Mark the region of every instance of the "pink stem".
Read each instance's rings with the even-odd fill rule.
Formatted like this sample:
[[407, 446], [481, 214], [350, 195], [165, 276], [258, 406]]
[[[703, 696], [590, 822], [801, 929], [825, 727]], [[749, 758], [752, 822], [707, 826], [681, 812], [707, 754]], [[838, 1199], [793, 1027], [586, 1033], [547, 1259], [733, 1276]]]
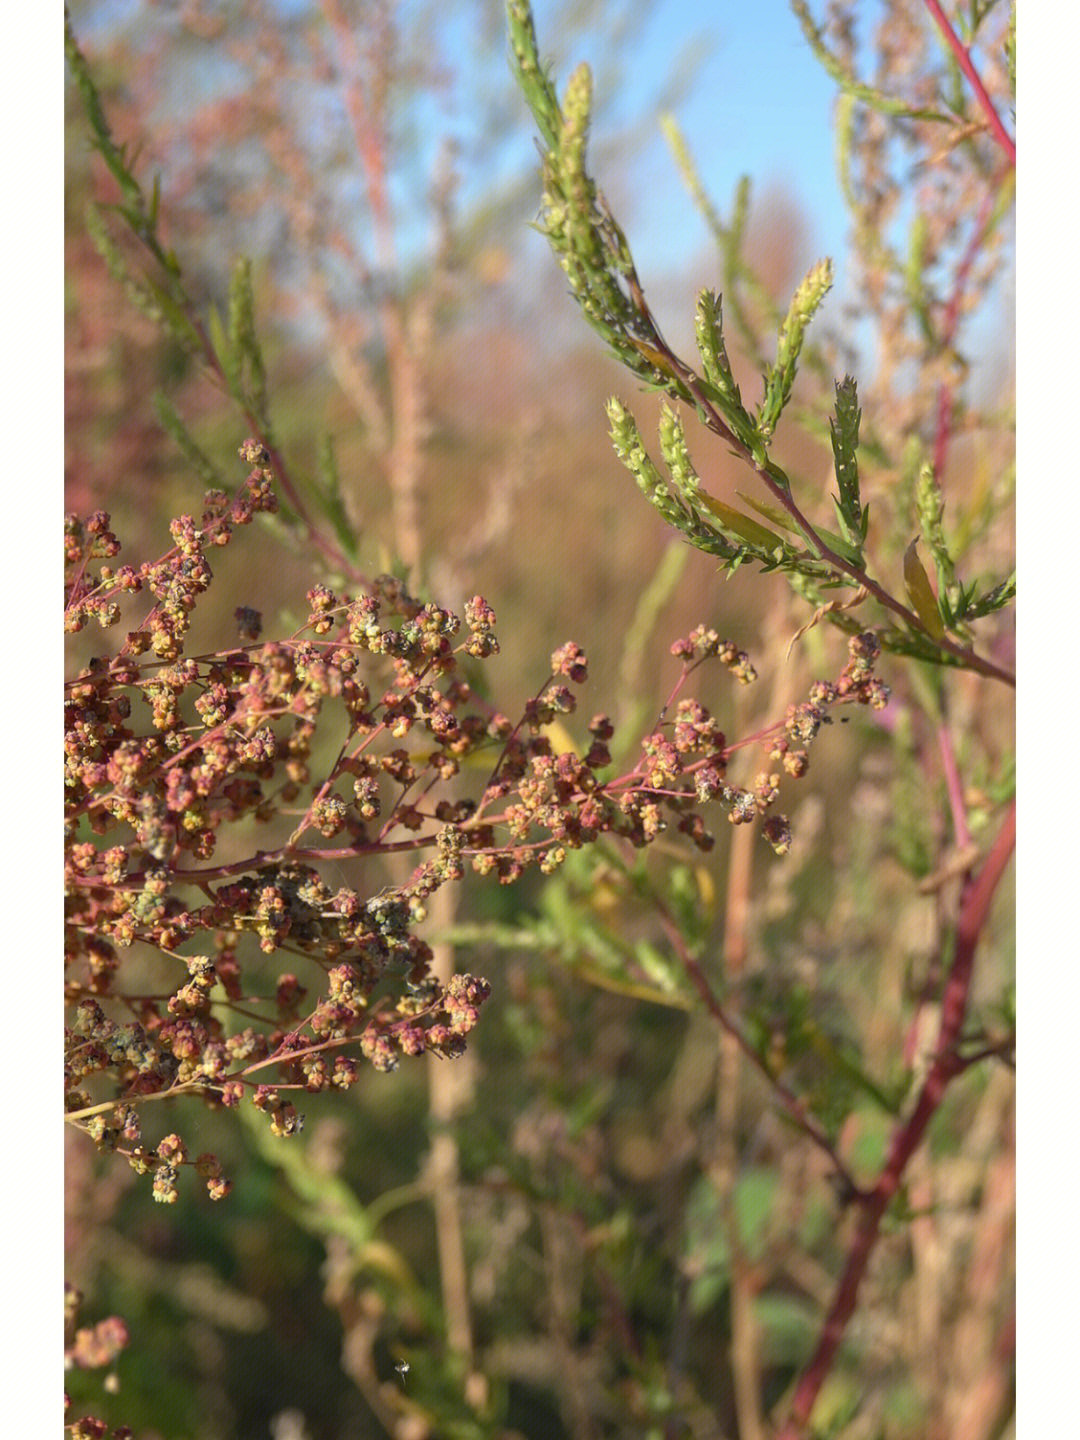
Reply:
[[937, 0], [924, 0], [925, 5], [937, 22], [962, 71], [974, 90], [992, 131], [1014, 166], [1016, 162], [1016, 151], [1015, 142], [1006, 130], [972, 62], [969, 52], [959, 39]]
[[962, 784], [958, 769], [950, 731], [944, 721], [938, 726], [938, 740], [942, 766], [957, 848], [964, 849], [971, 844], [971, 834], [968, 826]]

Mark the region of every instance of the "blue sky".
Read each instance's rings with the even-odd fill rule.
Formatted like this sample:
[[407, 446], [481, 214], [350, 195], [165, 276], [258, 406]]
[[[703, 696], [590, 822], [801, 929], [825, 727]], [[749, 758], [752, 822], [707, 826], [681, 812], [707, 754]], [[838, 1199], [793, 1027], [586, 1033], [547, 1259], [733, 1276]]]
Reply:
[[[691, 63], [692, 76], [672, 105], [713, 203], [726, 217], [740, 176], [751, 175], [756, 198], [771, 189], [788, 191], [809, 223], [800, 272], [823, 255], [843, 258], [846, 220], [835, 172], [831, 118], [835, 87], [811, 53], [786, 0], [716, 0], [705, 4], [682, 0], [609, 0], [600, 7], [625, 26], [623, 45], [605, 48], [601, 26], [577, 23], [583, 6], [571, 6], [572, 28], [559, 29], [566, 0], [533, 0], [540, 53], [551, 60], [560, 91], [575, 64], [584, 61], [592, 68], [597, 114], [593, 132], [593, 164], [625, 227], [644, 281], [670, 273], [708, 248], [707, 229], [685, 191], [659, 127], [660, 115], [672, 102], [663, 82]], [[406, 45], [447, 63], [455, 73], [451, 96], [421, 98], [413, 113], [425, 152], [424, 170], [400, 177], [395, 187], [403, 213], [417, 216], [402, 238], [424, 244], [431, 233], [426, 201], [430, 161], [442, 134], [488, 142], [477, 149], [495, 169], [472, 171], [463, 158], [461, 199], [468, 205], [499, 177], [537, 169], [532, 122], [510, 76], [503, 0], [402, 0], [397, 19]], [[90, 47], [102, 32], [125, 33], [132, 40], [175, 23], [175, 11], [136, 0], [71, 0], [76, 29]], [[222, 46], [209, 42], [197, 68], [177, 66], [174, 85], [159, 95], [163, 110], [194, 96], [195, 86], [212, 85], [226, 56]], [[501, 92], [508, 103], [503, 134], [476, 136], [489, 114], [480, 97]], [[633, 121], [638, 149], [633, 165], [611, 155], [611, 146]], [[284, 14], [319, 13], [315, 0], [272, 0]], [[880, 12], [880, 0], [867, 0], [864, 27]], [[154, 125], [165, 117], [148, 116], [148, 151], [152, 154]], [[824, 0], [813, 0], [815, 15], [824, 10]]]
[[[846, 226], [833, 159], [831, 116], [834, 87], [809, 50], [786, 0], [717, 0], [713, 5], [696, 5], [683, 0], [662, 0], [643, 27], [640, 43], [642, 62], [662, 69], [674, 61], [684, 45], [701, 35], [707, 50], [690, 93], [673, 112], [688, 140], [708, 193], [723, 215], [727, 213], [740, 175], [751, 175], [756, 193], [780, 183], [794, 195], [810, 221], [815, 254], [806, 256], [807, 266], [822, 254], [840, 255]], [[707, 243], [707, 230], [684, 191], [673, 162], [661, 141], [661, 151], [648, 167], [650, 197], [634, 235], [635, 255], [643, 269], [663, 264], [677, 243], [691, 252]], [[604, 89], [604, 57], [587, 55], [598, 91]], [[680, 217], [678, 235], [659, 219], [666, 214]], [[537, 24], [541, 26], [544, 5], [537, 5]]]
[[[627, 196], [633, 208], [631, 243], [642, 274], [667, 270], [707, 244], [706, 228], [685, 192], [658, 123], [670, 99], [660, 93], [664, 80], [692, 63], [692, 79], [673, 107], [714, 204], [726, 214], [740, 175], [751, 174], [757, 192], [781, 184], [793, 193], [810, 222], [816, 253], [807, 257], [807, 266], [822, 253], [840, 253], [845, 225], [832, 154], [831, 107], [835, 89], [809, 51], [786, 0], [719, 0], [707, 5], [671, 0], [645, 5], [610, 3], [606, 8], [627, 23], [625, 50], [609, 55], [590, 28], [572, 35], [558, 29], [559, 0], [533, 0], [540, 55], [551, 60], [560, 93], [576, 63], [585, 61], [593, 72], [596, 113], [592, 143], [598, 181], [608, 188], [600, 157], [626, 124], [636, 120], [642, 149], [629, 174]], [[535, 165], [531, 120], [522, 101], [515, 110], [517, 134], [509, 134], [503, 158]], [[452, 64], [459, 65], [467, 102], [471, 58], [467, 55], [469, 15], [462, 28], [452, 23], [445, 30]], [[495, 50], [482, 61], [488, 83], [508, 83], [504, 24]]]

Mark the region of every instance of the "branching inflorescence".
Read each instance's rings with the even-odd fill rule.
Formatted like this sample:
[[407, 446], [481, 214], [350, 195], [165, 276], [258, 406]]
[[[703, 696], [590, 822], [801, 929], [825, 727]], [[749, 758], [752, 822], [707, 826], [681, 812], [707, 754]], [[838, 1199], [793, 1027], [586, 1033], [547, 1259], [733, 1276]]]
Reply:
[[[322, 583], [308, 590], [308, 622], [287, 640], [261, 642], [259, 613], [242, 606], [235, 615], [243, 644], [198, 658], [183, 653], [193, 610], [213, 580], [206, 552], [275, 504], [267, 454], [252, 440], [239, 453], [253, 467], [237, 498], [209, 492], [199, 524], [187, 515], [172, 522], [173, 548], [154, 564], [114, 565], [120, 546], [104, 513], [66, 524], [67, 628], [114, 627], [138, 595], [154, 601], [111, 658], [95, 657], [66, 688], [68, 999], [75, 1009], [66, 1055], [66, 1111], [103, 1149], [123, 1151], [138, 1171], [153, 1174], [156, 1199], [174, 1200], [178, 1165], [192, 1162], [216, 1198], [228, 1190], [214, 1156], [191, 1158], [178, 1135], [150, 1147], [142, 1144], [138, 1107], [147, 1100], [195, 1094], [217, 1107], [249, 1097], [284, 1137], [302, 1124], [287, 1092], [346, 1089], [358, 1079], [360, 1056], [382, 1071], [395, 1068], [402, 1055], [459, 1055], [491, 988], [486, 980], [459, 973], [443, 986], [430, 974], [431, 948], [416, 932], [432, 893], [471, 870], [511, 884], [532, 867], [549, 874], [574, 850], [606, 838], [643, 848], [672, 826], [704, 850], [713, 844], [702, 809], [718, 803], [734, 825], [762, 819], [762, 834], [780, 855], [791, 846], [789, 822], [775, 810], [781, 775], [804, 775], [809, 744], [837, 704], [884, 705], [888, 694], [872, 670], [880, 648], [873, 634], [852, 637], [850, 662], [836, 682], [820, 683], [764, 739], [771, 768], [740, 787], [726, 777], [734, 750], [705, 705], [680, 693], [691, 674], [707, 661], [719, 662], [743, 685], [756, 678], [746, 653], [703, 626], [671, 647], [682, 673], [633, 770], [612, 777], [610, 719], [595, 715], [584, 754], [553, 746], [549, 727], [577, 709], [576, 689], [587, 680], [587, 656], [572, 642], [553, 653], [550, 674], [516, 722], [479, 701], [462, 668], [496, 655], [495, 614], [480, 596], [465, 604], [463, 617], [412, 597], [394, 577], [382, 577], [367, 592], [338, 598]], [[327, 883], [321, 866], [394, 855], [424, 855], [407, 880], [368, 893]], [[176, 987], [165, 997], [131, 991], [118, 953], [138, 943], [174, 959]], [[308, 961], [320, 994], [291, 971], [279, 973], [268, 996], [257, 965], [242, 958], [242, 941], [251, 935], [264, 956], [284, 952]], [[336, 756], [324, 774], [312, 774], [316, 737], [337, 726]], [[491, 756], [486, 783], [470, 785], [474, 756]], [[253, 849], [248, 838], [263, 827], [276, 842]], [[125, 1008], [132, 1019], [111, 1019], [104, 1006]]]
[[[461, 1057], [493, 984], [439, 964], [423, 932], [433, 895], [471, 873], [507, 885], [556, 872], [578, 850], [623, 864], [667, 834], [708, 852], [713, 815], [758, 830], [779, 857], [793, 844], [780, 790], [807, 773], [810, 745], [839, 706], [885, 707], [889, 695], [875, 668], [883, 650], [924, 662], [940, 695], [943, 666], [1013, 685], [1006, 656], [984, 647], [975, 624], [1011, 603], [1015, 581], [1006, 573], [961, 579], [963, 548], [947, 530], [941, 476], [953, 431], [954, 377], [940, 381], [932, 444], [916, 445], [890, 535], [876, 491], [873, 522], [862, 461], [886, 448], [865, 441], [857, 382], [848, 374], [830, 386], [831, 415], [816, 426], [832, 455], [834, 530], [824, 528], [773, 450], [801, 363], [831, 376], [808, 331], [833, 282], [829, 260], [811, 266], [783, 315], [735, 257], [747, 215], [744, 187], [729, 227], [706, 211], [725, 260], [726, 297], [707, 289], [697, 298], [693, 365], [669, 347], [646, 300], [626, 238], [585, 165], [592, 79], [579, 67], [560, 100], [539, 59], [529, 4], [508, 0], [513, 62], [541, 136], [544, 187], [540, 222], [584, 317], [638, 382], [663, 394], [654, 461], [626, 404], [612, 397], [606, 411], [616, 456], [665, 523], [729, 572], [749, 563], [784, 575], [812, 616], [794, 638], [824, 620], [847, 634], [847, 662], [835, 680], [814, 682], [779, 721], [733, 740], [690, 684], [704, 667], [721, 665], [740, 686], [757, 678], [747, 653], [703, 625], [669, 647], [676, 673], [664, 705], [627, 754], [607, 713], [596, 713], [572, 735], [589, 661], [576, 643], [562, 644], [527, 702], [498, 710], [480, 679], [499, 652], [494, 609], [478, 594], [456, 612], [415, 596], [398, 576], [367, 577], [332, 464], [321, 487], [295, 480], [274, 437], [248, 263], [235, 263], [224, 318], [201, 316], [158, 229], [158, 186], [148, 196], [110, 132], [87, 66], [67, 25], [68, 55], [96, 148], [119, 188], [119, 227], [147, 270], [134, 267], [98, 210], [88, 220], [107, 267], [240, 412], [247, 477], [234, 496], [164, 396], [158, 413], [207, 489], [201, 512], [172, 520], [170, 549], [155, 562], [125, 562], [105, 511], [66, 520], [66, 631], [80, 638], [96, 627], [124, 638], [84, 663], [65, 688], [66, 1104], [67, 1121], [150, 1180], [156, 1201], [176, 1201], [183, 1167], [194, 1169], [215, 1201], [231, 1190], [217, 1156], [193, 1151], [177, 1127], [152, 1142], [143, 1135], [148, 1106], [191, 1098], [220, 1111], [250, 1104], [282, 1141], [302, 1130], [301, 1095], [349, 1090], [366, 1070], [394, 1071], [403, 1056]], [[788, 1434], [803, 1434], [847, 1323], [887, 1211], [948, 1084], [978, 1058], [1009, 1055], [1011, 1037], [966, 1028], [974, 950], [1013, 845], [1008, 818], [979, 872], [961, 772], [943, 720], [939, 738], [962, 885], [955, 915], [941, 928], [941, 1027], [923, 1080], [907, 1067], [914, 1109], [843, 1055], [836, 1063], [896, 1120], [885, 1167], [869, 1186], [848, 1162], [837, 1126], [798, 1091], [779, 1029], [775, 1048], [730, 964], [719, 985], [704, 962], [705, 931], [649, 895], [680, 976], [664, 990], [702, 1008], [766, 1081], [785, 1115], [824, 1155], [857, 1229], [817, 1347], [795, 1388]], [[207, 653], [190, 654], [192, 617], [214, 581], [210, 557], [242, 528], [273, 514], [318, 556], [321, 576], [306, 592], [306, 619], [290, 633], [266, 640], [257, 594], [235, 610], [235, 633]], [[949, 351], [979, 250], [993, 229], [1005, 187], [989, 188], [943, 315], [937, 317], [912, 266], [912, 306]], [[710, 493], [690, 458], [686, 414], [724, 441], [760, 489], [740, 508]], [[906, 106], [864, 85], [828, 51], [847, 98], [889, 114], [946, 124], [944, 111]], [[724, 336], [724, 303], [745, 348], [759, 358], [763, 394], [756, 407], [744, 402]], [[73, 1364], [103, 1364], [127, 1339], [111, 1321], [73, 1340]], [[767, 315], [777, 340], [771, 361], [752, 331], [750, 310]], [[1008, 154], [1011, 143], [991, 105], [988, 129]], [[827, 38], [795, 3], [815, 50]], [[675, 140], [680, 167], [693, 179], [688, 152]]]

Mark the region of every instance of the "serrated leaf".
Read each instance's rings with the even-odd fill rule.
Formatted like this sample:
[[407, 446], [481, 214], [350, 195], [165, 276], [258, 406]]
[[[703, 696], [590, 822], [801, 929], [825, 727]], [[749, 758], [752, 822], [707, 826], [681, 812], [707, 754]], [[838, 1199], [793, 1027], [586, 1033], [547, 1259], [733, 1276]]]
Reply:
[[908, 596], [923, 627], [933, 638], [940, 640], [945, 636], [945, 627], [938, 608], [937, 601], [926, 571], [917, 553], [918, 540], [914, 539], [906, 549], [903, 561], [904, 581]]
[[857, 456], [861, 415], [859, 407], [856, 382], [852, 376], [846, 375], [835, 387], [835, 414], [829, 421], [829, 430], [839, 494], [834, 499], [841, 531], [848, 543], [860, 552], [865, 535], [862, 526], [858, 464]]
[[979, 618], [1003, 607], [1016, 597], [1016, 577], [1014, 573], [980, 597], [971, 596], [966, 613], [966, 618]]

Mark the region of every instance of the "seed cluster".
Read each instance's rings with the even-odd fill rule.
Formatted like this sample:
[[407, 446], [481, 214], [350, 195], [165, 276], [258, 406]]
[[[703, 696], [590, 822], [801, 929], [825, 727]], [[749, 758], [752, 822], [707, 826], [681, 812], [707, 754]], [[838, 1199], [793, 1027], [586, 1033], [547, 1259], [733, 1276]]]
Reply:
[[[382, 575], [358, 594], [337, 596], [323, 583], [307, 591], [307, 622], [288, 638], [263, 642], [261, 616], [249, 605], [236, 611], [240, 642], [205, 657], [183, 653], [193, 609], [213, 579], [206, 553], [274, 504], [267, 454], [251, 440], [239, 452], [253, 468], [236, 500], [211, 491], [198, 526], [188, 515], [171, 522], [172, 548], [154, 564], [113, 567], [120, 545], [105, 514], [66, 521], [67, 628], [114, 627], [137, 596], [149, 595], [150, 607], [110, 656], [93, 658], [66, 687], [65, 740], [67, 963], [66, 1110], [103, 1150], [121, 1152], [163, 1203], [176, 1200], [180, 1167], [192, 1166], [216, 1199], [230, 1190], [214, 1155], [191, 1156], [179, 1135], [144, 1144], [139, 1116], [147, 1101], [190, 1093], [219, 1108], [250, 1100], [280, 1136], [296, 1134], [304, 1122], [290, 1095], [351, 1087], [366, 1060], [377, 1070], [394, 1070], [403, 1055], [460, 1055], [491, 988], [486, 980], [462, 973], [442, 984], [431, 972], [432, 951], [417, 932], [432, 893], [471, 870], [512, 884], [532, 865], [549, 874], [574, 850], [606, 836], [642, 848], [672, 825], [704, 851], [713, 845], [701, 808], [718, 800], [736, 825], [763, 817], [762, 833], [779, 854], [792, 844], [786, 818], [773, 813], [780, 775], [761, 774], [747, 790], [727, 783], [731, 747], [706, 706], [679, 693], [700, 665], [718, 661], [742, 684], [756, 678], [746, 653], [703, 626], [671, 647], [682, 675], [632, 770], [613, 776], [611, 720], [599, 713], [588, 724], [590, 742], [583, 755], [552, 743], [553, 722], [573, 713], [589, 667], [582, 649], [570, 642], [552, 654], [549, 675], [515, 722], [477, 697], [463, 667], [498, 654], [494, 611], [477, 595], [457, 614], [413, 598], [398, 579]], [[852, 660], [836, 685], [819, 685], [765, 746], [791, 776], [805, 774], [807, 747], [835, 703], [885, 703], [872, 669], [878, 646], [872, 635], [853, 639]], [[402, 855], [417, 859], [409, 878], [370, 892], [327, 880], [326, 868]], [[132, 947], [164, 959], [174, 973], [163, 993], [120, 957]], [[261, 957], [286, 956], [289, 966], [272, 975]], [[334, 758], [320, 760], [330, 735]]]

